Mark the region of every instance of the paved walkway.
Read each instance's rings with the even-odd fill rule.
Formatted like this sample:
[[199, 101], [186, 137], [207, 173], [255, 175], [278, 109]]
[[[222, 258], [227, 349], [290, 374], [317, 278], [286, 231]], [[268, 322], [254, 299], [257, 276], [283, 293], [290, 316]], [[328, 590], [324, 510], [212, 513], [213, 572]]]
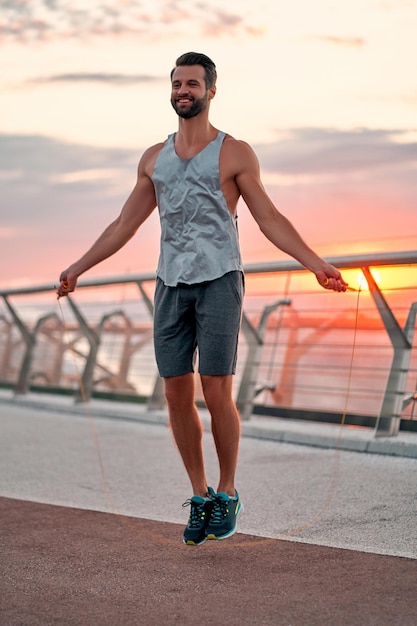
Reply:
[[[232, 538], [194, 548], [182, 545], [181, 537], [188, 511], [179, 505], [190, 495], [187, 480], [169, 432], [164, 411], [151, 415], [142, 407], [93, 402], [87, 407], [75, 407], [69, 398], [30, 396], [15, 398], [3, 390], [0, 394], [0, 511], [1, 529], [0, 580], [0, 626], [65, 625], [160, 626], [201, 624], [304, 626], [338, 625], [413, 626], [417, 625], [417, 527], [416, 523], [417, 461], [412, 452], [417, 436], [409, 434], [374, 454], [367, 444], [360, 453], [342, 449], [339, 429], [296, 423], [277, 424], [276, 420], [250, 420], [242, 441], [237, 485], [245, 506], [238, 533]], [[211, 437], [207, 434], [204, 441], [210, 481], [215, 485], [217, 473]], [[342, 439], [366, 437], [370, 443], [369, 432], [342, 432]], [[291, 431], [304, 438], [302, 446], [284, 440]], [[288, 433], [279, 440], [266, 439], [268, 429]]]

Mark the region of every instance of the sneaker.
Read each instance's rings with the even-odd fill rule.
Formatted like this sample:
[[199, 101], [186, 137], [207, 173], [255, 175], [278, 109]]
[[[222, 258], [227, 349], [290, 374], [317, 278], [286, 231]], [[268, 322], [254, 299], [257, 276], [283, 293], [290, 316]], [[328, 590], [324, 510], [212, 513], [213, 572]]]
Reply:
[[242, 511], [243, 507], [237, 491], [235, 497], [231, 497], [222, 492], [215, 493], [210, 520], [206, 530], [207, 539], [223, 539], [231, 536], [236, 532], [237, 524], [237, 518]]
[[183, 535], [183, 542], [188, 545], [200, 545], [206, 541], [206, 529], [210, 520], [211, 513], [213, 505], [213, 498], [215, 494], [214, 490], [210, 486], [208, 489], [207, 497], [203, 497], [195, 495], [183, 503], [183, 507], [189, 506], [191, 507], [189, 519]]

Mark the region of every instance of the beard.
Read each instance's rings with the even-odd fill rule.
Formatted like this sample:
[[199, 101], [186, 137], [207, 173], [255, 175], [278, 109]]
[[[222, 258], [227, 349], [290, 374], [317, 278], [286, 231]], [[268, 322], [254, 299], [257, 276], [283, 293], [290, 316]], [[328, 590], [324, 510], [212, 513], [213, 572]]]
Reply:
[[175, 99], [171, 98], [171, 104], [178, 116], [184, 119], [188, 119], [196, 116], [207, 108], [208, 96], [204, 96], [203, 98], [199, 99], [194, 99], [189, 107], [185, 109], [179, 107]]

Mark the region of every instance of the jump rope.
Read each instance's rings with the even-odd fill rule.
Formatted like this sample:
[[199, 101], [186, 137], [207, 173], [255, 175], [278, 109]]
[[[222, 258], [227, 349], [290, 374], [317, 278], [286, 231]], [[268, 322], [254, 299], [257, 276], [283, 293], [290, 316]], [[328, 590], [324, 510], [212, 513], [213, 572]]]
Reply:
[[[227, 542], [225, 547], [239, 547], [254, 546], [271, 542], [278, 539], [284, 540], [303, 531], [311, 526], [321, 518], [333, 500], [339, 480], [341, 443], [343, 428], [346, 422], [348, 403], [350, 398], [354, 358], [355, 354], [359, 314], [359, 305], [361, 288], [348, 287], [347, 291], [357, 293], [352, 343], [349, 360], [347, 382], [344, 405], [335, 446], [335, 452], [333, 456], [333, 466], [332, 477], [326, 498], [316, 514], [300, 525], [268, 538], [257, 537], [255, 542], [242, 540]], [[91, 412], [88, 405], [88, 399], [75, 356], [75, 351], [70, 349], [73, 361], [85, 414], [87, 418], [92, 439], [94, 443], [101, 480], [108, 504], [110, 512], [116, 516], [122, 524], [136, 531], [140, 532], [142, 537], [145, 533], [155, 541], [164, 544], [178, 544], [178, 540], [168, 539], [154, 532], [137, 527], [139, 520], [129, 517], [119, 511], [114, 499], [112, 490], [107, 477], [99, 438]], [[67, 335], [66, 339], [68, 346], [72, 346], [68, 334], [66, 322], [59, 295], [57, 299], [63, 324], [64, 331]], [[63, 282], [63, 287], [68, 290], [68, 283]], [[329, 282], [327, 278], [324, 282], [325, 287]], [[216, 543], [214, 540], [208, 543]]]

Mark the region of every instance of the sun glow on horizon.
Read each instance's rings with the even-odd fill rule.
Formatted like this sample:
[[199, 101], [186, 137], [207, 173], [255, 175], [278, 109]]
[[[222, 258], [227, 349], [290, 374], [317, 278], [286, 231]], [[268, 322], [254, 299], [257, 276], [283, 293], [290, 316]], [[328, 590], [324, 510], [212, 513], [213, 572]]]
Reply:
[[[364, 274], [360, 271], [357, 279], [357, 283], [359, 290], [364, 291], [371, 291], [367, 280]], [[382, 290], [383, 286], [382, 284], [381, 273], [380, 271], [374, 268], [370, 268], [370, 272], [378, 288]]]
[[[291, 221], [308, 244], [323, 257], [413, 249], [417, 235], [416, 116], [417, 75], [410, 70], [410, 59], [417, 57], [417, 3], [406, 0], [350, 0], [349, 4], [325, 0], [265, 1], [213, 0], [209, 11], [193, 0], [183, 2], [95, 0], [90, 4], [29, 0], [1, 5], [0, 15], [3, 58], [0, 113], [0, 183], [3, 202], [0, 253], [1, 283], [17, 284], [28, 274], [27, 257], [30, 252], [33, 285], [41, 283], [82, 252], [118, 214], [135, 181], [138, 161], [147, 147], [161, 141], [176, 128], [177, 120], [169, 101], [170, 91], [169, 72], [179, 54], [192, 49], [207, 53], [216, 63], [218, 71], [217, 92], [209, 113], [213, 125], [253, 145], [261, 166], [262, 180], [274, 204]], [[139, 272], [155, 267], [158, 252], [159, 226], [153, 217], [130, 247], [94, 270], [91, 275], [116, 274], [128, 266]], [[246, 208], [239, 209], [239, 227], [244, 263], [271, 261], [288, 258], [264, 239]], [[66, 241], [56, 237], [66, 227]]]

